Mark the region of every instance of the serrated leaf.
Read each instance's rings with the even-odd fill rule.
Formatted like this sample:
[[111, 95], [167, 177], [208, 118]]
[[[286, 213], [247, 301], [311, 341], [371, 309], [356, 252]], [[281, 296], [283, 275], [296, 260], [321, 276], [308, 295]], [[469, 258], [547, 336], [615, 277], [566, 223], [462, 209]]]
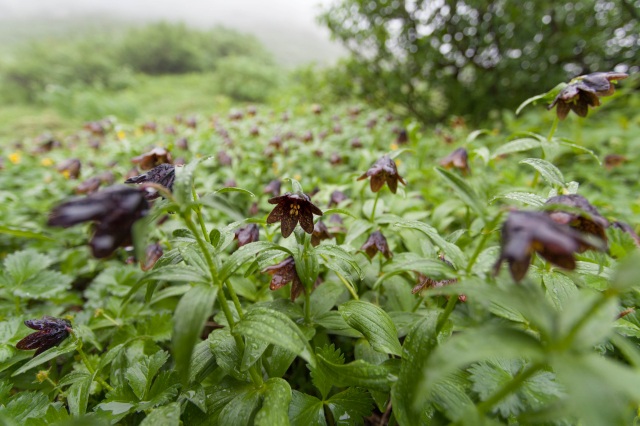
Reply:
[[578, 288], [570, 278], [557, 272], [544, 273], [542, 276], [547, 295], [553, 303], [557, 310], [561, 311], [566, 302], [574, 298], [578, 292]]
[[163, 351], [159, 351], [150, 356], [144, 358], [127, 368], [125, 375], [127, 382], [139, 400], [146, 400], [154, 378], [160, 369], [166, 362], [169, 356], [167, 352]]
[[312, 365], [315, 365], [315, 358], [307, 339], [298, 326], [289, 317], [282, 313], [273, 309], [256, 307], [246, 313], [243, 319], [236, 325], [235, 332], [245, 336], [265, 341], [271, 344], [276, 345], [295, 353], [300, 356]]
[[29, 278], [13, 291], [15, 296], [38, 300], [44, 300], [52, 298], [69, 289], [73, 278], [56, 271], [44, 270]]
[[455, 192], [460, 197], [462, 201], [472, 209], [483, 219], [485, 215], [485, 208], [483, 203], [479, 199], [478, 195], [469, 185], [466, 181], [459, 176], [451, 172], [440, 167], [436, 167], [435, 170]]
[[197, 285], [182, 296], [176, 308], [173, 319], [173, 328], [172, 343], [173, 353], [176, 363], [176, 367], [185, 381], [188, 379], [190, 362], [192, 353], [206, 320], [210, 316], [217, 294], [218, 288], [204, 285]]
[[38, 392], [21, 392], [14, 397], [11, 401], [7, 403], [5, 407], [0, 408], [0, 414], [4, 414], [15, 421], [18, 424], [24, 424], [25, 421], [30, 418], [36, 418], [44, 416], [49, 405], [49, 400], [45, 394]]
[[18, 286], [25, 282], [29, 278], [44, 270], [52, 264], [53, 260], [49, 257], [39, 253], [34, 250], [25, 250], [8, 255], [4, 261], [4, 269], [13, 279], [13, 284]]
[[[323, 400], [326, 399], [333, 386], [333, 383], [330, 375], [325, 375], [323, 370], [321, 368], [313, 367], [309, 367], [312, 381], [315, 386], [321, 393]], [[316, 354], [321, 356], [332, 364], [339, 365], [344, 365], [344, 357], [338, 348], [337, 350], [333, 344], [331, 345], [326, 345], [321, 348], [316, 348]]]
[[291, 389], [289, 383], [283, 379], [279, 378], [271, 378], [265, 382], [264, 397], [261, 408], [256, 415], [254, 423], [257, 426], [265, 426], [280, 425], [285, 426], [289, 425], [289, 418], [288, 413], [292, 395]]
[[384, 310], [377, 306], [368, 302], [357, 300], [352, 300], [339, 306], [339, 311], [347, 323], [352, 327], [362, 333], [374, 349], [380, 352], [400, 356], [402, 348], [398, 340], [397, 331], [390, 317]]
[[144, 418], [140, 424], [140, 426], [180, 426], [180, 403], [174, 402], [167, 405], [153, 410]]
[[542, 177], [548, 182], [550, 186], [566, 187], [564, 177], [561, 171], [554, 165], [548, 161], [542, 159], [536, 158], [529, 158], [520, 161], [519, 164], [525, 164], [529, 165], [539, 172]]
[[537, 139], [531, 138], [521, 138], [506, 143], [497, 148], [491, 157], [493, 159], [503, 155], [512, 153], [525, 151], [536, 148], [540, 148], [541, 144]]

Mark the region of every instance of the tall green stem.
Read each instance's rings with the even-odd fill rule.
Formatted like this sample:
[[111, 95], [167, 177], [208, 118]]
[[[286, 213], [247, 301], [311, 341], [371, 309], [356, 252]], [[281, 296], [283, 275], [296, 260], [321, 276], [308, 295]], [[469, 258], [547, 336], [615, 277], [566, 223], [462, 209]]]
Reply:
[[[546, 143], [550, 143], [551, 142], [556, 131], [559, 123], [559, 119], [557, 115], [554, 118], [553, 122], [547, 137], [546, 139]], [[536, 170], [531, 186], [535, 187], [539, 181], [540, 173]], [[541, 158], [545, 160], [545, 151], [544, 146], [542, 147]]]
[[373, 224], [374, 223], [375, 215], [377, 206], [381, 191], [376, 192], [376, 196], [372, 210], [370, 220]]
[[466, 271], [468, 275], [471, 271], [479, 255], [484, 248], [492, 232], [502, 216], [503, 212], [501, 210], [496, 216], [483, 230], [483, 236], [471, 257], [467, 265]]
[[[196, 213], [202, 232], [203, 236], [208, 243], [212, 242], [210, 240], [209, 234], [205, 225], [203, 216], [201, 210], [200, 205], [196, 204], [195, 207], [193, 208]], [[197, 204], [198, 198], [198, 196], [194, 186], [193, 188], [192, 186], [192, 193], [193, 199]]]
[[[88, 359], [88, 358], [82, 349], [82, 342], [78, 337], [78, 346], [76, 350], [79, 354], [85, 366], [91, 375], [95, 375], [95, 370], [93, 366]], [[109, 391], [113, 391], [114, 389], [100, 377], [96, 375], [95, 379], [101, 386]]]

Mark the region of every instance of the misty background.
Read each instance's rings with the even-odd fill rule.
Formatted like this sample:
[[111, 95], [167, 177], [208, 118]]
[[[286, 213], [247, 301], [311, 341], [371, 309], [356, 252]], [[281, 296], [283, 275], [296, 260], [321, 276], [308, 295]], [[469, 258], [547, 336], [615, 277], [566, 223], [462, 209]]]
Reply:
[[89, 30], [107, 31], [162, 20], [173, 22], [183, 22], [193, 27], [206, 29], [219, 25], [255, 35], [274, 56], [280, 65], [294, 66], [310, 62], [325, 64], [332, 63], [345, 52], [339, 44], [331, 41], [328, 29], [319, 25], [315, 19], [322, 9], [333, 2], [330, 0], [242, 0], [238, 1], [208, 0], [90, 0], [0, 0], [0, 49], [7, 49], [28, 39], [82, 34]]

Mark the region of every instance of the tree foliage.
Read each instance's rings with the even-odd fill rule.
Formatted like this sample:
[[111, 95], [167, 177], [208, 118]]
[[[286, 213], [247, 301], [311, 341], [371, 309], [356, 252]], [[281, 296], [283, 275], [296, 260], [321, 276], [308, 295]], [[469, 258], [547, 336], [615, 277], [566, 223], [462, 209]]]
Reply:
[[516, 107], [519, 99], [528, 97], [571, 77], [589, 72], [612, 70], [628, 71], [640, 49], [640, 9], [637, 3], [627, 0], [610, 1], [597, 0], [554, 2], [549, 0], [520, 2], [469, 0], [392, 0], [342, 0], [326, 10], [320, 19], [352, 53], [351, 58], [342, 63], [344, 78], [356, 93], [377, 104], [396, 104], [423, 121], [430, 121], [448, 114], [467, 114], [480, 118], [492, 108]]

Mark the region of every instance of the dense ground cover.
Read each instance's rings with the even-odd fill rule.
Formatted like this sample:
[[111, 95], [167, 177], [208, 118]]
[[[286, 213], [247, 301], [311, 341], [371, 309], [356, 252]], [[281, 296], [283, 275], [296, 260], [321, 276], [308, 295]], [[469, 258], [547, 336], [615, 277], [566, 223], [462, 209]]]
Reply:
[[[362, 105], [299, 105], [286, 111], [250, 106], [212, 115], [183, 116], [132, 125], [112, 119], [91, 123], [61, 138], [42, 137], [3, 147], [0, 173], [2, 273], [0, 277], [0, 417], [9, 424], [69, 424], [73, 419], [94, 424], [303, 424], [446, 424], [629, 424], [640, 404], [640, 367], [636, 236], [631, 232], [640, 221], [639, 186], [636, 171], [640, 117], [634, 112], [638, 96], [614, 99], [585, 119], [571, 115], [563, 122], [537, 104], [525, 119], [504, 116], [504, 127], [470, 129], [462, 118], [428, 129]], [[173, 192], [151, 185], [163, 195], [146, 204], [144, 185], [104, 190], [128, 179], [169, 185]], [[551, 196], [582, 194], [599, 212], [578, 205], [544, 205]], [[153, 171], [162, 175], [137, 178], [159, 163], [187, 164]], [[81, 191], [77, 204], [60, 204]], [[47, 323], [23, 323], [47, 315]], [[125, 247], [131, 230], [135, 249]], [[88, 221], [94, 225], [53, 227]], [[27, 325], [44, 333], [22, 340], [33, 331]], [[611, 109], [617, 103], [627, 102], [627, 108]], [[545, 213], [518, 214], [510, 210]]]

